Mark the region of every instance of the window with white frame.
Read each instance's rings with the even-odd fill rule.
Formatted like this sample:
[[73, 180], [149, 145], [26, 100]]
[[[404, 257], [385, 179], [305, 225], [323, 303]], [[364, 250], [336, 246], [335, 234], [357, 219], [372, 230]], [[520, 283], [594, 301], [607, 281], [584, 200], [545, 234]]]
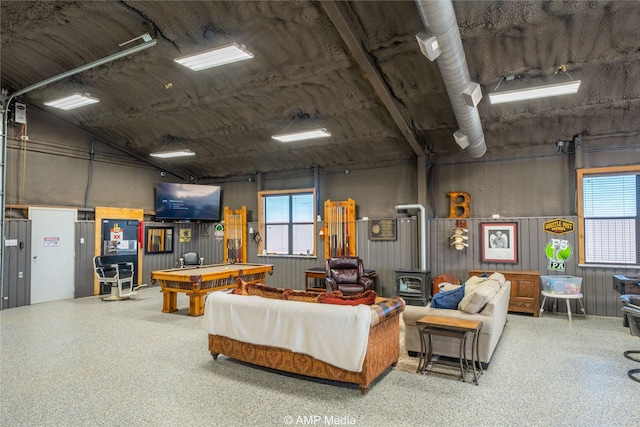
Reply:
[[260, 192], [258, 196], [260, 209], [259, 217], [259, 228], [264, 238], [260, 248], [269, 254], [284, 255], [315, 255], [315, 208], [316, 202], [314, 189], [266, 192]]
[[578, 171], [578, 212], [581, 230], [580, 237], [581, 252], [580, 257], [580, 264], [597, 264], [638, 265], [640, 252], [638, 237], [640, 233], [640, 166], [629, 167], [584, 169]]

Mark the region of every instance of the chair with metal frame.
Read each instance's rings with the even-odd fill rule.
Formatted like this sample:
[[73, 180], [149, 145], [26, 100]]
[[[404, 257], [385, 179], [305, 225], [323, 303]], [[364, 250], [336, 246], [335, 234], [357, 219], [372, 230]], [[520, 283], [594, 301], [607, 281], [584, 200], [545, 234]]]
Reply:
[[[640, 295], [622, 295], [621, 300], [624, 304], [622, 308], [623, 311], [628, 320], [631, 335], [640, 337]], [[640, 358], [634, 355], [640, 355], [640, 350], [628, 350], [623, 353], [624, 357], [633, 361], [640, 362]], [[636, 368], [628, 371], [628, 376], [635, 381], [640, 382], [640, 368]]]
[[111, 287], [111, 294], [107, 297], [102, 299], [106, 301], [116, 301], [126, 299], [137, 294], [134, 291], [145, 285], [139, 286], [134, 288], [133, 282], [135, 277], [134, 266], [133, 262], [113, 262], [113, 257], [109, 256], [95, 256], [93, 259], [94, 271], [100, 283]]
[[180, 268], [183, 268], [197, 266], [202, 266], [203, 264], [204, 258], [199, 256], [196, 251], [190, 251], [184, 253], [179, 259]]

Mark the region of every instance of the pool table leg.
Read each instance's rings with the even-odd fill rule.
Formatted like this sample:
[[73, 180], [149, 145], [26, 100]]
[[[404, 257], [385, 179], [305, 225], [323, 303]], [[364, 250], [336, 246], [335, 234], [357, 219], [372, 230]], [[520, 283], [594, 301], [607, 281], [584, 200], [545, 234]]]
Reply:
[[200, 316], [204, 314], [204, 300], [205, 294], [199, 293], [186, 293], [189, 297], [189, 316]]
[[177, 292], [168, 291], [166, 290], [162, 290], [163, 296], [163, 305], [162, 312], [169, 313], [177, 311]]

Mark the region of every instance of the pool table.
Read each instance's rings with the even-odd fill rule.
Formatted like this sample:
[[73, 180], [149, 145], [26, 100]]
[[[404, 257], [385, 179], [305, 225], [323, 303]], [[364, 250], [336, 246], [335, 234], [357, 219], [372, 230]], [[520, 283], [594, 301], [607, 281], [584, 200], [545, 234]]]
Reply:
[[237, 263], [226, 263], [182, 268], [176, 268], [151, 272], [151, 283], [159, 282], [163, 296], [163, 305], [162, 312], [169, 313], [177, 311], [177, 293], [182, 292], [189, 296], [189, 316], [195, 316], [204, 315], [204, 299], [206, 294], [213, 291], [232, 288], [236, 286], [236, 278], [241, 277], [246, 283], [265, 283], [267, 273], [272, 274], [273, 265], [263, 264]]

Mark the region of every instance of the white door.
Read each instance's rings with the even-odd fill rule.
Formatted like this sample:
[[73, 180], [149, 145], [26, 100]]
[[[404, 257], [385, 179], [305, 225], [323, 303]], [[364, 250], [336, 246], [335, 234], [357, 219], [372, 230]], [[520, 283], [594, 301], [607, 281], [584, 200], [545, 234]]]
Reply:
[[77, 211], [72, 209], [43, 208], [29, 207], [29, 218], [32, 222], [31, 252], [32, 256], [31, 265], [31, 289], [30, 304], [74, 298], [74, 259], [75, 223], [77, 219]]

